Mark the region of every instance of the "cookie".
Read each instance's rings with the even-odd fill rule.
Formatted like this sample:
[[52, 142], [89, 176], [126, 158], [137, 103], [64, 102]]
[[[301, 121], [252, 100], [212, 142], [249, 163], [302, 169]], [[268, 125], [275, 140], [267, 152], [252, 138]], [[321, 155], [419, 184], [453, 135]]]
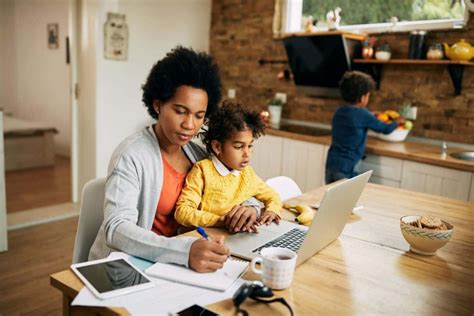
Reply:
[[426, 216], [421, 216], [420, 221], [423, 227], [434, 229], [438, 228], [442, 225], [442, 221], [438, 218], [430, 215]]

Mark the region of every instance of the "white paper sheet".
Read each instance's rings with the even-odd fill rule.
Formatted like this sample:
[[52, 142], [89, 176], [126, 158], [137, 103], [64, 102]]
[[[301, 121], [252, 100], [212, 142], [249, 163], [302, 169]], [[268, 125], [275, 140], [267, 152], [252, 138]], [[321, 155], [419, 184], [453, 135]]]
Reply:
[[[215, 291], [168, 281], [151, 277], [149, 278], [155, 283], [155, 287], [142, 291], [126, 295], [103, 300], [99, 299], [86, 287], [82, 289], [73, 301], [71, 305], [76, 306], [95, 306], [124, 307], [133, 315], [167, 315], [171, 312], [176, 312], [195, 304], [203, 306], [208, 305], [226, 299], [231, 298], [237, 290], [245, 281], [239, 278], [227, 291], [223, 292]], [[108, 258], [128, 258], [129, 256], [123, 253], [114, 252]], [[138, 268], [143, 269], [147, 267], [146, 264], [139, 265], [132, 261]]]

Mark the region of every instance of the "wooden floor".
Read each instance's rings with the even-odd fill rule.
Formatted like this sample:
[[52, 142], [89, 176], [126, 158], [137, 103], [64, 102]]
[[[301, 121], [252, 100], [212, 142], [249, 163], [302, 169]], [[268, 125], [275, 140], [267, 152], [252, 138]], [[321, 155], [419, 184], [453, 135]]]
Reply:
[[71, 263], [75, 235], [77, 223], [77, 218], [54, 222], [9, 232], [9, 251], [0, 254], [0, 315], [4, 316], [15, 315], [60, 315], [62, 311], [62, 294], [57, 290], [49, 285], [49, 275], [68, 268]]
[[7, 213], [9, 213], [37, 208], [52, 205], [69, 202], [71, 201], [71, 178], [70, 159], [62, 156], [56, 156], [54, 166], [50, 167], [33, 168], [19, 171], [10, 171], [5, 173], [6, 193], [6, 199]]

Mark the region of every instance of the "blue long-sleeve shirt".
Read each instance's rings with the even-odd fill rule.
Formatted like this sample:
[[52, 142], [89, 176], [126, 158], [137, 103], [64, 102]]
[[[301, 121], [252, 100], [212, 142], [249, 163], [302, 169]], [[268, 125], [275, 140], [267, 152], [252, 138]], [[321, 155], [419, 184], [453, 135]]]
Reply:
[[395, 130], [397, 126], [396, 121], [389, 124], [384, 123], [379, 120], [365, 108], [361, 108], [350, 106], [343, 106], [337, 109], [333, 117], [332, 124], [332, 143], [328, 153], [326, 164], [326, 170], [330, 170], [334, 172], [340, 172], [348, 174], [352, 174], [356, 164], [362, 157], [365, 150], [367, 139], [367, 130], [370, 129], [383, 134], [388, 134]]

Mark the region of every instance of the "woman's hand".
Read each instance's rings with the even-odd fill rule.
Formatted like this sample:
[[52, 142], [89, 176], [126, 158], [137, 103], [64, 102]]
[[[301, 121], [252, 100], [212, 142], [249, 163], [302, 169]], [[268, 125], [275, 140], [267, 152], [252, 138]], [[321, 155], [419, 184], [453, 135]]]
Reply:
[[259, 224], [264, 225], [262, 224], [268, 225], [272, 223], [274, 221], [277, 223], [275, 224], [279, 224], [281, 218], [277, 213], [269, 211], [265, 211], [260, 217], [258, 220]]
[[257, 232], [257, 213], [255, 208], [250, 206], [235, 205], [229, 212], [221, 217], [220, 221], [225, 223], [225, 227], [227, 228], [230, 233], [234, 233], [242, 231], [247, 232]]
[[189, 267], [194, 270], [201, 273], [206, 272], [213, 272], [217, 270], [222, 268], [227, 259], [230, 254], [229, 250], [224, 244], [224, 238], [225, 237], [221, 236], [212, 240], [199, 239], [194, 242], [191, 246], [189, 256]]

